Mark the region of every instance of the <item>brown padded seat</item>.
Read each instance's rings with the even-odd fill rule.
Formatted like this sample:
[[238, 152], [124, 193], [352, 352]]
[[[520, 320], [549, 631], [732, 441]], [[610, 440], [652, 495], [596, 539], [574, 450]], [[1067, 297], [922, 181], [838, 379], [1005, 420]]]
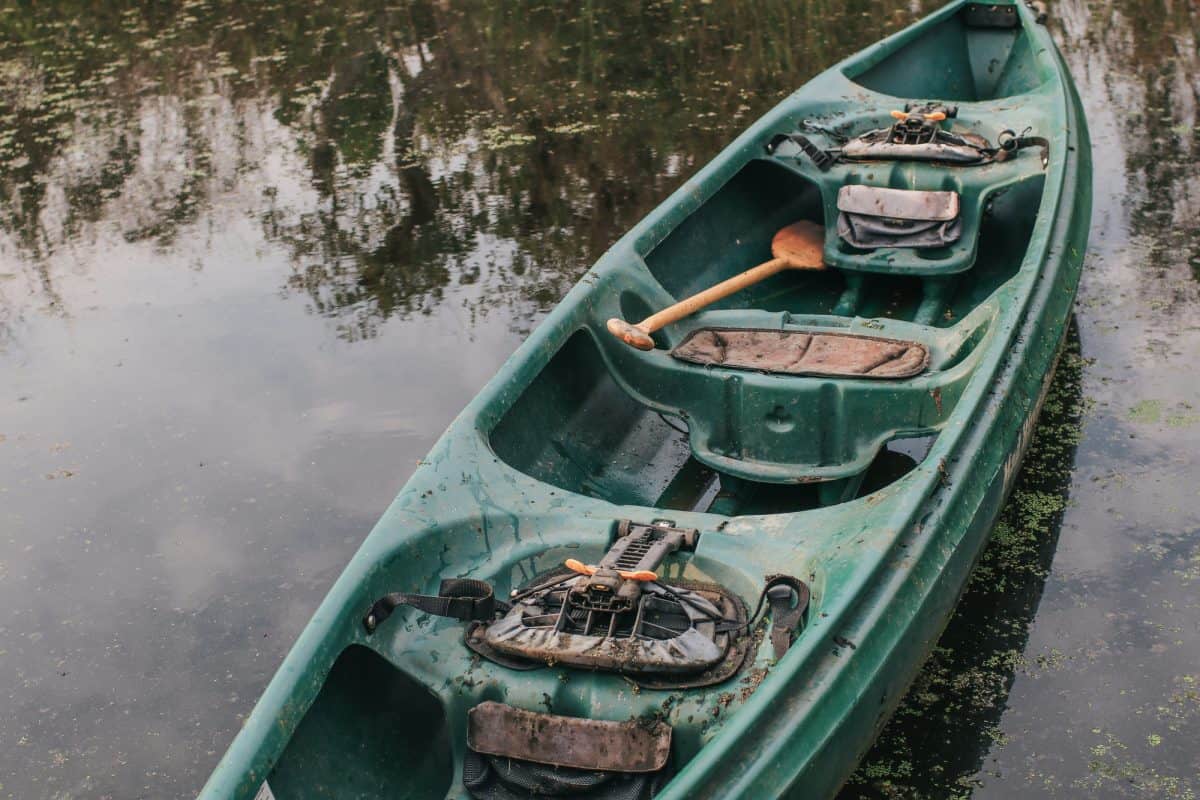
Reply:
[[670, 353], [674, 358], [696, 364], [765, 372], [800, 375], [897, 379], [912, 377], [925, 370], [929, 361], [929, 352], [925, 345], [915, 342], [842, 333], [757, 329], [702, 328], [692, 332]]

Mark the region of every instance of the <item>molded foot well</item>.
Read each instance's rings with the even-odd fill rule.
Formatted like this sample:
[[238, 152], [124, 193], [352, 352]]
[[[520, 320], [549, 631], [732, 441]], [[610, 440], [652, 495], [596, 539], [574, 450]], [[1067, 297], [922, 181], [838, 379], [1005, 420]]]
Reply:
[[687, 435], [626, 394], [611, 377], [590, 335], [579, 330], [563, 346], [490, 433], [490, 444], [498, 456], [511, 466], [539, 480], [579, 494], [597, 497], [619, 504], [652, 505], [689, 457]]
[[[920, 430], [939, 423], [957, 399], [955, 391], [934, 397], [923, 388], [910, 388], [904, 383], [826, 380], [792, 381], [752, 374], [731, 376], [688, 365], [676, 365], [668, 378], [656, 373], [638, 374], [638, 361], [627, 362], [634, 385], [648, 386], [659, 380], [672, 399], [708, 398], [683, 411], [690, 420], [666, 418], [626, 393], [610, 374], [589, 332], [579, 330], [565, 343], [492, 430], [488, 439], [495, 454], [514, 469], [564, 490], [622, 504], [704, 511], [711, 503], [714, 514], [783, 513], [844, 501], [850, 497], [802, 487], [807, 473], [819, 473], [818, 479], [850, 478], [866, 470], [881, 443], [898, 431]], [[802, 468], [801, 479], [772, 480], [745, 473], [760, 462]], [[703, 437], [693, 459], [692, 437]], [[707, 452], [726, 458], [713, 466]], [[750, 465], [742, 473], [723, 464]]]
[[374, 652], [361, 646], [350, 646], [339, 656], [314, 704], [305, 715], [267, 781], [278, 800], [317, 798], [418, 798], [443, 797], [450, 787], [454, 771], [446, 720], [442, 706], [432, 694]]
[[969, 27], [961, 12], [923, 32], [865, 71], [847, 77], [870, 90], [908, 100], [978, 101], [1008, 97], [1033, 91], [1049, 77], [1041, 73], [1027, 36], [1021, 28], [993, 28]]

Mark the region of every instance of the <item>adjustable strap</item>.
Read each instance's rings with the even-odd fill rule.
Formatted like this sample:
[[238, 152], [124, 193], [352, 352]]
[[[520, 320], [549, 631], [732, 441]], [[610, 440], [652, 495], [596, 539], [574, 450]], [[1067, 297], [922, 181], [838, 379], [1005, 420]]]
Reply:
[[997, 138], [998, 147], [991, 151], [991, 154], [996, 161], [1004, 161], [1012, 157], [1021, 149], [1034, 146], [1041, 148], [1041, 157], [1043, 169], [1048, 165], [1050, 143], [1045, 137], [1029, 135], [1028, 128], [1020, 137], [1011, 128], [1001, 132]]
[[363, 619], [364, 628], [371, 634], [398, 606], [407, 605], [429, 614], [457, 619], [461, 621], [492, 619], [498, 609], [502, 611], [507, 610], [507, 604], [495, 600], [493, 587], [484, 581], [473, 579], [443, 579], [437, 596], [408, 593], [391, 593], [376, 601]]
[[770, 575], [763, 590], [770, 607], [772, 622], [770, 637], [776, 660], [781, 659], [793, 643], [798, 628], [808, 607], [810, 599], [810, 591], [805, 583], [794, 577], [785, 575]]
[[754, 611], [744, 623], [724, 619], [715, 626], [718, 633], [732, 633], [752, 626], [759, 617], [765, 605], [769, 606], [772, 620], [770, 635], [776, 660], [781, 659], [795, 640], [795, 636], [810, 602], [810, 590], [803, 581], [789, 575], [768, 575]]
[[812, 161], [817, 168], [822, 171], [828, 171], [838, 160], [837, 152], [822, 150], [805, 136], [798, 134], [776, 134], [765, 146], [765, 150], [769, 155], [773, 155], [780, 144], [786, 141], [790, 141], [797, 145]]

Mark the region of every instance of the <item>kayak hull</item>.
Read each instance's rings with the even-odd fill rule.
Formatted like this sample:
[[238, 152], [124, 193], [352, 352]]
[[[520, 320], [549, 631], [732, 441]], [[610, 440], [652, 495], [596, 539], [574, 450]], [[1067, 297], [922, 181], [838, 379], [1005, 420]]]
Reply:
[[[370, 534], [305, 629], [200, 795], [204, 800], [253, 798], [267, 784], [273, 797], [465, 797], [461, 776], [468, 710], [487, 700], [555, 714], [618, 721], [654, 715], [672, 725], [678, 770], [658, 798], [830, 797], [842, 785], [902, 696], [949, 618], [1005, 500], [1034, 427], [1072, 308], [1090, 226], [1090, 145], [1078, 97], [1050, 37], [1024, 5], [1007, 5], [1020, 22], [1016, 35], [971, 34], [966, 56], [950, 57], [966, 3], [958, 2], [830, 69], [772, 110], [612, 247], [452, 424]], [[807, 580], [814, 596], [806, 627], [780, 660], [763, 647], [729, 683], [693, 690], [636, 690], [618, 675], [555, 669], [515, 672], [481, 661], [463, 647], [461, 624], [401, 611], [374, 635], [360, 624], [367, 607], [392, 590], [434, 592], [439, 578], [479, 577], [505, 592], [569, 557], [593, 559], [606, 549], [614, 521], [664, 519], [701, 531], [701, 543], [680, 574], [717, 582], [752, 602], [764, 575], [781, 570]], [[940, 265], [845, 252], [835, 237], [836, 208], [823, 183], [875, 174], [851, 165], [824, 177], [802, 160], [764, 159], [763, 142], [801, 117], [850, 123], [867, 107], [877, 117], [904, 95], [961, 102], [967, 119], [1026, 118], [1049, 140], [1048, 164], [1034, 154], [957, 178], [966, 208], [976, 208], [960, 248], [948, 248]], [[925, 338], [936, 366], [927, 374], [899, 383], [770, 376], [674, 364], [661, 348], [643, 357], [606, 338], [607, 317], [633, 319], [751, 263], [762, 238], [802, 213], [825, 217], [827, 274], [789, 285], [786, 275], [689, 323], [838, 326], [856, 334]], [[903, 475], [874, 489], [861, 477], [889, 442], [932, 438], [930, 447]], [[692, 508], [680, 500], [687, 471], [720, 477], [717, 497]], [[715, 221], [743, 228], [702, 270], [681, 267], [722, 240]], [[897, 83], [901, 65], [925, 64], [925, 90]], [[934, 166], [894, 168], [892, 181], [927, 181]], [[922, 315], [941, 280], [951, 294], [934, 320]], [[690, 330], [682, 324], [659, 334], [660, 345], [678, 343]], [[888, 302], [870, 300], [875, 280], [888, 287]], [[991, 75], [979, 54], [1005, 65]], [[774, 214], [738, 216], [774, 203]], [[919, 279], [924, 297], [903, 295]]]

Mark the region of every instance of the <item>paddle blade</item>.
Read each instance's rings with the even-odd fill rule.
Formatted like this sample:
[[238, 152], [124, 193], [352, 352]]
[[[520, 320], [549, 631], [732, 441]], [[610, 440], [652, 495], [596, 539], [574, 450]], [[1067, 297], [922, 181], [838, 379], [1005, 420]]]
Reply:
[[824, 226], [805, 220], [790, 224], [776, 233], [772, 241], [772, 254], [777, 258], [786, 260], [790, 269], [824, 269], [823, 257], [824, 235]]

